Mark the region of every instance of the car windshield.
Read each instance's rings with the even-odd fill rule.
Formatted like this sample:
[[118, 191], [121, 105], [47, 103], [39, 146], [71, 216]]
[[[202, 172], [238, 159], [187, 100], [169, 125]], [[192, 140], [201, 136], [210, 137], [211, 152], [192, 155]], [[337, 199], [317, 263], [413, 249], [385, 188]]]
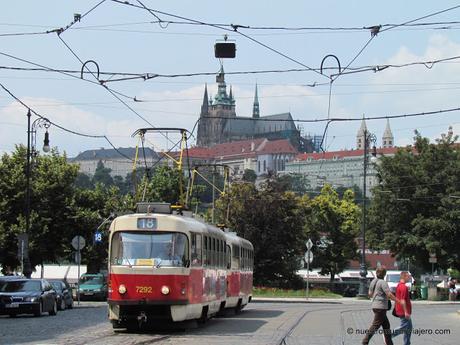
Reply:
[[387, 279], [385, 279], [389, 282], [390, 282], [394, 283], [399, 282], [400, 278], [400, 275], [398, 274], [389, 274], [391, 275], [387, 275]]
[[1, 292], [15, 292], [36, 291], [41, 291], [41, 282], [39, 281], [27, 280], [24, 280], [20, 281], [11, 281], [5, 282], [5, 283], [0, 289]]
[[103, 278], [100, 276], [82, 276], [80, 279], [80, 284], [97, 285], [102, 285], [103, 283]]
[[117, 265], [140, 266], [149, 266], [160, 267], [169, 266], [180, 267], [185, 266], [188, 259], [188, 243], [187, 236], [182, 233], [174, 233], [130, 232], [118, 232], [113, 235], [111, 253], [111, 263]]
[[57, 292], [61, 292], [62, 290], [62, 284], [59, 282], [50, 282], [54, 290], [59, 291]]

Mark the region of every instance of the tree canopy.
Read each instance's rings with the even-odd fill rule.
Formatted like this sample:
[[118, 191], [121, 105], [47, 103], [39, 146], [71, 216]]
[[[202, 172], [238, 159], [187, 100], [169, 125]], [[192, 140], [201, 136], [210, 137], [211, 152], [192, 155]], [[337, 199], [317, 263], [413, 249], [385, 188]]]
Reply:
[[368, 239], [373, 248], [380, 249], [388, 249], [400, 259], [408, 259], [415, 264], [428, 270], [431, 265], [428, 261], [429, 253], [435, 253], [441, 268], [460, 267], [460, 200], [454, 196], [460, 196], [460, 153], [458, 149], [458, 145], [454, 144], [457, 139], [451, 132], [432, 143], [416, 132], [413, 147], [402, 148], [392, 157], [382, 157], [378, 168], [379, 185], [373, 190], [374, 198], [370, 210], [370, 231]]

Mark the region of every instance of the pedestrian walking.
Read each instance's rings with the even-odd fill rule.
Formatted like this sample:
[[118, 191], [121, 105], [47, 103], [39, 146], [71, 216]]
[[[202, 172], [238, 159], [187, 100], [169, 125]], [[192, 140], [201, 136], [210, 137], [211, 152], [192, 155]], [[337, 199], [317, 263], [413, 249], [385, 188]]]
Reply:
[[372, 305], [371, 307], [374, 314], [374, 319], [361, 344], [367, 345], [372, 337], [381, 326], [383, 329], [384, 345], [393, 345], [391, 337], [390, 323], [386, 314], [389, 307], [389, 299], [396, 301], [396, 297], [391, 293], [388, 285], [384, 278], [386, 274], [386, 268], [383, 266], [379, 266], [376, 271], [376, 278], [371, 283], [369, 287], [369, 298], [372, 298]]
[[396, 316], [400, 318], [400, 327], [394, 330], [393, 334], [393, 338], [401, 334], [404, 334], [404, 345], [410, 345], [410, 342], [412, 330], [412, 326], [411, 315], [412, 311], [411, 306], [410, 293], [406, 283], [411, 280], [411, 276], [407, 271], [403, 271], [400, 275], [400, 280], [397, 286], [396, 291], [396, 297], [400, 302], [395, 304], [395, 312]]

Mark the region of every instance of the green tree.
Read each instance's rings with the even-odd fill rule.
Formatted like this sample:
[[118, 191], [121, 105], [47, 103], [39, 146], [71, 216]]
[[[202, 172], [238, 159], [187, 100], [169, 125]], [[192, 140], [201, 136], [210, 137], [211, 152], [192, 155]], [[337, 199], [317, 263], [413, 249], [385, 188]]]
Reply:
[[[181, 174], [178, 170], [167, 166], [158, 166], [151, 174], [150, 180], [145, 174], [142, 180], [138, 185], [136, 198], [139, 202], [141, 200], [165, 202], [173, 204], [177, 203], [180, 198], [179, 188], [180, 184]], [[183, 190], [186, 190], [185, 182], [183, 182]]]
[[307, 194], [307, 193], [310, 188], [310, 183], [308, 179], [305, 175], [306, 174], [294, 173], [289, 173], [291, 174], [282, 175], [278, 178], [280, 182], [281, 183], [285, 184], [285, 188], [294, 192], [298, 195], [302, 195]]
[[454, 144], [457, 139], [451, 132], [432, 143], [417, 132], [414, 139], [414, 146], [401, 149], [392, 157], [383, 157], [378, 167], [379, 185], [373, 190], [374, 198], [370, 208], [369, 241], [373, 248], [380, 249], [388, 249], [400, 259], [407, 259], [419, 266], [429, 270], [431, 266], [428, 261], [429, 253], [436, 253], [439, 267], [444, 268], [460, 268], [460, 210], [459, 200], [451, 197], [460, 195], [460, 154], [458, 146]]
[[77, 175], [75, 182], [75, 187], [80, 188], [85, 188], [89, 189], [94, 187], [92, 180], [90, 176], [84, 173], [80, 172], [78, 172]]
[[[53, 150], [50, 155], [44, 156], [38, 155], [33, 159], [31, 173], [31, 195], [30, 199], [31, 209], [29, 240], [29, 255], [32, 266], [46, 262], [56, 262], [64, 255], [65, 249], [64, 243], [69, 240], [69, 230], [72, 226], [70, 205], [72, 201], [75, 180], [79, 166], [73, 164], [69, 164], [65, 155], [60, 155], [57, 150]], [[0, 198], [1, 202], [0, 225], [0, 262], [15, 269], [19, 264], [17, 254], [18, 243], [16, 238], [17, 234], [25, 231], [26, 159], [26, 148], [19, 145], [11, 155], [5, 154], [0, 164]]]
[[110, 168], [106, 168], [101, 160], [99, 160], [94, 174], [92, 178], [92, 183], [95, 184], [100, 183], [108, 187], [113, 185], [114, 183], [112, 176], [110, 174], [112, 170]]
[[[84, 237], [87, 244], [82, 251], [82, 263], [87, 264], [89, 272], [97, 272], [107, 267], [108, 245], [108, 229], [111, 221], [109, 221], [102, 225], [103, 221], [107, 219], [111, 215], [115, 216], [120, 211], [133, 211], [134, 205], [132, 197], [128, 195], [122, 196], [117, 187], [107, 188], [101, 184], [96, 184], [95, 188], [91, 189], [80, 189], [76, 190], [72, 206], [73, 222], [73, 226], [70, 231], [72, 237], [78, 235]], [[102, 242], [97, 244], [94, 240], [94, 236], [98, 226], [102, 236]], [[67, 257], [73, 259], [74, 249], [67, 245]]]
[[359, 207], [355, 204], [353, 191], [349, 190], [345, 192], [341, 200], [336, 191], [327, 183], [322, 189], [320, 194], [309, 202], [310, 211], [305, 218], [306, 227], [308, 236], [313, 242], [317, 244], [313, 249], [315, 256], [315, 260], [314, 267], [321, 267], [321, 274], [330, 274], [331, 284], [336, 274], [342, 272], [348, 265], [349, 261], [357, 258], [357, 244], [356, 239], [359, 232], [359, 218], [361, 213]]
[[242, 178], [242, 180], [246, 182], [255, 183], [256, 179], [257, 179], [257, 175], [255, 171], [251, 169], [245, 169]]
[[255, 260], [254, 265], [254, 280], [256, 285], [284, 287], [299, 287], [303, 284], [296, 272], [300, 267], [300, 259], [305, 241], [305, 234], [303, 230], [303, 215], [305, 211], [302, 200], [293, 193], [285, 190], [283, 186], [277, 179], [273, 178], [262, 185], [258, 191], [253, 184], [247, 183], [233, 184], [230, 193], [219, 200], [217, 206], [221, 220], [225, 220], [229, 209], [229, 218], [227, 223], [232, 230], [253, 243]]

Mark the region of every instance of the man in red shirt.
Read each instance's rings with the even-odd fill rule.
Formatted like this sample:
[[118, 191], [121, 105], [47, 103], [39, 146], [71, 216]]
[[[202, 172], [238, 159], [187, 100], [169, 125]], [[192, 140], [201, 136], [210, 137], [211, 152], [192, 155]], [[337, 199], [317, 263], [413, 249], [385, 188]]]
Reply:
[[400, 275], [400, 280], [398, 285], [396, 289], [396, 297], [401, 303], [396, 302], [395, 307], [395, 311], [396, 315], [400, 318], [400, 327], [394, 330], [393, 337], [397, 336], [400, 334], [404, 334], [404, 345], [410, 345], [410, 343], [412, 328], [411, 314], [412, 312], [410, 296], [410, 292], [406, 284], [408, 282], [411, 280], [411, 276], [407, 271], [403, 271]]

